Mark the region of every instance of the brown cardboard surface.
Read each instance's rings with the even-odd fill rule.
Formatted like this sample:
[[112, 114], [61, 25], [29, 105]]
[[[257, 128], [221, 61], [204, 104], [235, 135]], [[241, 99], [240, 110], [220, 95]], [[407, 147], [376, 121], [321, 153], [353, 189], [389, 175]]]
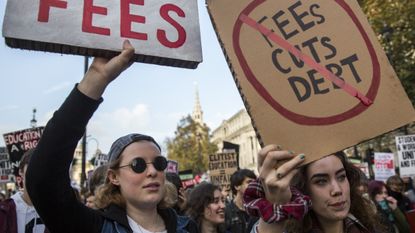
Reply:
[[212, 155], [210, 155], [208, 159], [209, 159], [208, 163], [209, 167], [209, 176], [212, 183], [220, 186], [222, 190], [230, 190], [230, 178], [233, 173], [238, 170], [238, 155], [234, 152], [228, 152], [224, 153], [219, 153]]
[[[251, 117], [258, 136], [262, 145], [276, 144], [299, 153], [305, 153], [308, 162], [351, 146], [402, 126], [415, 120], [414, 109], [393, 70], [365, 16], [356, 1], [348, 0], [335, 0], [331, 1], [317, 0], [298, 1], [246, 0], [207, 0], [208, 10], [220, 42], [246, 107]], [[327, 69], [344, 80], [344, 88], [335, 87], [319, 66]], [[296, 47], [302, 54], [296, 57], [288, 52], [283, 43]]]

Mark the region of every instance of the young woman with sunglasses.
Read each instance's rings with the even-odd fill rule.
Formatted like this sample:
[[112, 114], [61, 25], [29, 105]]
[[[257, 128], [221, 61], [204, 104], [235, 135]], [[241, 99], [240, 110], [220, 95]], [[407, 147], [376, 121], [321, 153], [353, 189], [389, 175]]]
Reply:
[[160, 232], [166, 233], [177, 232], [197, 232], [196, 224], [187, 228], [180, 228], [177, 223], [177, 216], [173, 209], [159, 207], [164, 195], [164, 170], [167, 164], [166, 160], [161, 154], [160, 146], [149, 136], [138, 134], [130, 134], [116, 140], [111, 147], [109, 154], [109, 167], [105, 184], [98, 192], [97, 198], [102, 210], [93, 210], [78, 202], [70, 186], [69, 168], [78, 142], [84, 134], [86, 125], [102, 100], [102, 95], [105, 89], [120, 73], [131, 65], [130, 61], [134, 54], [134, 49], [129, 42], [125, 40], [121, 54], [111, 59], [95, 58], [81, 82], [77, 84], [60, 108], [56, 111], [46, 127], [27, 170], [27, 188], [34, 205], [45, 224], [51, 232], [64, 233], [137, 233]]

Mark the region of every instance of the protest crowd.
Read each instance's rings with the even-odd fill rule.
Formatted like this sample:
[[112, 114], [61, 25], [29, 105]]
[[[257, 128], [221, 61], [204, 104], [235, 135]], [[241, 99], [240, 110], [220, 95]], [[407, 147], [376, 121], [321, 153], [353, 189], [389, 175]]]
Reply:
[[230, 176], [230, 190], [222, 190], [220, 183], [205, 181], [185, 188], [177, 173], [166, 173], [167, 162], [159, 145], [151, 136], [135, 133], [122, 136], [114, 142], [109, 152], [108, 163], [95, 169], [89, 180], [89, 192], [80, 194], [71, 184], [69, 169], [75, 149], [84, 132], [85, 126], [102, 101], [102, 95], [106, 87], [131, 65], [129, 61], [135, 49], [125, 40], [121, 54], [111, 59], [96, 58], [81, 82], [77, 84], [46, 126], [39, 144], [24, 155], [20, 163], [19, 172], [23, 179], [23, 187], [11, 196], [6, 195], [0, 204], [0, 231], [5, 233], [42, 232], [67, 233], [132, 232], [137, 233], [160, 232], [220, 233], [271, 232], [372, 232], [411, 233], [410, 221], [415, 215], [410, 215], [415, 209], [415, 194], [411, 177], [390, 176], [386, 182], [368, 179], [363, 172], [349, 162], [344, 153], [338, 152], [303, 165], [307, 155], [296, 153], [276, 145], [268, 145], [262, 148], [258, 155], [258, 171], [239, 169]]
[[[15, 189], [0, 190], [0, 233], [415, 233], [415, 135], [406, 135], [396, 140], [399, 165], [392, 164], [394, 153], [378, 153], [374, 159], [383, 163], [376, 165], [385, 172], [380, 175], [367, 174], [368, 167], [360, 167], [342, 150], [415, 122], [414, 108], [389, 61], [393, 53], [385, 54], [377, 41], [382, 38], [392, 43], [389, 37], [412, 22], [405, 22], [405, 26], [391, 26], [382, 21], [382, 36], [371, 32], [371, 25], [380, 22], [366, 19], [357, 1], [338, 0], [334, 1], [244, 1], [206, 0], [206, 6], [215, 31], [255, 132], [250, 141], [253, 149], [255, 135], [262, 146], [252, 160], [256, 169], [239, 168], [238, 151], [225, 148], [215, 154], [202, 154], [199, 142], [197, 163], [206, 165], [202, 159], [209, 157], [207, 174], [194, 174], [198, 179], [185, 179], [180, 173], [180, 163], [169, 159], [159, 142], [145, 132], [130, 132], [126, 135], [118, 135], [105, 156], [105, 162], [94, 168], [80, 187], [75, 185], [70, 173], [79, 140], [86, 140], [86, 127], [104, 100], [104, 92], [110, 98], [114, 95], [108, 88], [135, 62], [194, 69], [202, 62], [201, 45], [197, 1], [146, 1], [142, 0], [94, 1], [41, 0], [32, 2], [8, 0], [2, 34], [8, 47], [85, 56], [94, 57], [91, 65], [85, 64], [85, 73], [44, 127], [4, 134], [5, 144], [15, 144], [12, 149], [0, 147], [0, 161], [7, 161], [9, 165], [0, 168], [15, 175], [11, 183], [16, 183]], [[399, 61], [414, 61], [413, 51]], [[21, 158], [14, 153], [24, 149]], [[405, 1], [406, 5], [414, 7], [412, 1]], [[406, 76], [413, 78], [413, 68]], [[147, 88], [137, 85], [134, 91]], [[412, 40], [404, 46], [413, 46]]]

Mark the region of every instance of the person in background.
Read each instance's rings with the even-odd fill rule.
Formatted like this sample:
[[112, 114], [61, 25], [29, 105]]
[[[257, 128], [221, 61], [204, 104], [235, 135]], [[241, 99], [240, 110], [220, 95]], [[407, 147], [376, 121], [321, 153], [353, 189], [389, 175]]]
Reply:
[[387, 228], [386, 232], [391, 233], [411, 233], [410, 227], [404, 215], [398, 207], [396, 199], [389, 195], [385, 184], [381, 181], [371, 180], [368, 185], [368, 192], [370, 197], [375, 204], [377, 208], [377, 212], [379, 215], [383, 223]]
[[164, 186], [165, 190], [165, 194], [164, 196], [162, 205], [160, 207], [168, 208], [172, 208], [177, 204], [178, 198], [177, 192], [176, 188], [174, 184], [166, 180]]
[[227, 230], [233, 233], [249, 233], [251, 230], [254, 223], [258, 221], [258, 218], [252, 217], [246, 213], [245, 208], [243, 204], [243, 195], [249, 183], [257, 178], [255, 174], [252, 170], [246, 169], [241, 169], [236, 171], [231, 175], [230, 180], [230, 185], [234, 198], [226, 205], [225, 212], [225, 221]]
[[6, 193], [7, 198], [9, 198], [17, 192], [17, 191], [10, 188], [10, 189], [7, 190], [7, 195]]
[[399, 209], [404, 213], [407, 211], [411, 210], [411, 202], [408, 197], [404, 195], [404, 183], [402, 179], [402, 178], [397, 175], [396, 175], [389, 177], [386, 182], [386, 187], [388, 191], [389, 196], [393, 197], [397, 202]]
[[231, 201], [231, 192], [230, 188], [225, 187], [221, 189], [222, 196], [223, 196], [225, 201], [225, 205], [229, 204]]
[[15, 193], [14, 195], [0, 203], [0, 232], [5, 233], [44, 233], [48, 232], [43, 222], [36, 211], [33, 205], [26, 188], [26, 180], [25, 176], [28, 165], [33, 153], [34, 149], [30, 149], [29, 151], [25, 152], [20, 161], [19, 166], [19, 174], [23, 180], [23, 190]]
[[88, 207], [94, 209], [98, 209], [96, 204], [95, 201], [95, 195], [91, 194], [93, 193], [88, 192], [87, 194], [86, 192], [85, 205]]
[[185, 215], [186, 201], [186, 196], [185, 191], [182, 184], [181, 180], [178, 174], [174, 173], [166, 173], [166, 180], [170, 182], [175, 186], [177, 193], [177, 201], [176, 203], [173, 207], [179, 216], [180, 215]]
[[100, 186], [104, 184], [107, 175], [108, 167], [107, 165], [101, 165], [94, 169], [94, 170], [88, 181], [88, 190], [89, 188], [85, 201], [85, 205], [89, 207], [90, 208], [97, 209], [97, 207], [95, 201], [96, 189]]
[[225, 220], [225, 201], [221, 191], [220, 187], [211, 183], [206, 182], [202, 182], [192, 189], [188, 198], [187, 207], [187, 215], [197, 223], [201, 233], [220, 233], [225, 232], [224, 226]]
[[6, 198], [6, 194], [2, 191], [0, 191], [0, 202], [4, 201]]
[[261, 218], [253, 228], [253, 232], [268, 233], [280, 233], [284, 232], [307, 233], [323, 232], [330, 233], [373, 233], [379, 222], [376, 218], [374, 211], [369, 200], [363, 197], [357, 190], [360, 183], [360, 171], [354, 165], [347, 161], [347, 158], [343, 152], [338, 152], [324, 157], [304, 165], [305, 155], [283, 150], [278, 145], [269, 145], [260, 150], [258, 155], [259, 173], [259, 179], [249, 184], [244, 194], [245, 207], [248, 213]]
[[412, 177], [403, 177], [402, 179], [404, 183], [404, 195], [408, 197], [411, 202], [411, 210], [415, 209], [415, 191], [413, 185], [413, 181]]
[[[162, 203], [163, 204], [158, 207], [165, 208], [172, 208], [176, 206], [177, 206], [178, 198], [178, 193], [175, 185], [172, 183], [166, 180], [165, 185], [165, 194], [164, 199]], [[194, 228], [188, 231], [195, 232], [199, 232], [197, 225], [192, 219], [187, 216], [183, 215], [178, 215], [178, 219], [177, 224], [183, 229]]]
[[86, 125], [103, 100], [102, 96], [107, 86], [132, 64], [132, 59], [135, 53], [134, 49], [128, 40], [125, 40], [120, 54], [110, 59], [95, 57], [84, 77], [74, 88], [58, 110], [54, 114], [47, 124], [29, 164], [27, 171], [27, 189], [38, 212], [48, 228], [55, 233], [127, 233], [156, 232], [160, 233], [189, 232], [189, 229], [179, 229], [177, 222], [177, 216], [174, 210], [169, 208], [159, 208], [164, 196], [165, 170], [167, 166], [167, 159], [161, 155], [161, 146], [150, 136], [136, 133], [128, 134], [117, 139], [112, 145], [108, 154], [108, 170], [105, 183], [97, 189], [96, 202], [99, 210], [90, 209], [77, 200], [70, 186], [69, 168], [79, 141], [85, 133]]
[[90, 193], [95, 194], [96, 188], [104, 184], [107, 176], [108, 166], [109, 165], [102, 165], [97, 167], [96, 167], [92, 173], [88, 181], [88, 185], [89, 191]]

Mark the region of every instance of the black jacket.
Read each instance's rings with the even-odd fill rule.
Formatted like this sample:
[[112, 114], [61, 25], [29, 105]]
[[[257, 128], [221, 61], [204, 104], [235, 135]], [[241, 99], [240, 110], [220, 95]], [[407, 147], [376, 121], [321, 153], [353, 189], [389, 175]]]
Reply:
[[[105, 221], [115, 222], [124, 227], [128, 232], [132, 232], [128, 222], [125, 210], [115, 205], [110, 205], [106, 210], [94, 210], [87, 207], [78, 201], [74, 193], [70, 184], [69, 169], [78, 142], [84, 134], [87, 123], [102, 101], [102, 97], [99, 101], [90, 98], [82, 93], [75, 87], [62, 105], [54, 114], [52, 118], [47, 124], [43, 133], [42, 137], [33, 154], [26, 173], [26, 184], [29, 195], [38, 213], [52, 233], [101, 233], [103, 225]], [[174, 210], [170, 209], [162, 209], [158, 210], [164, 221], [168, 233], [176, 232], [177, 224], [177, 216]], [[197, 232], [197, 227], [191, 227], [196, 225], [189, 224], [188, 228], [190, 232]]]
[[247, 233], [251, 232], [253, 225], [257, 222], [259, 218], [248, 215], [245, 211], [240, 210], [232, 200], [230, 203], [226, 205], [225, 213], [225, 217], [226, 229], [228, 232], [235, 233]]

